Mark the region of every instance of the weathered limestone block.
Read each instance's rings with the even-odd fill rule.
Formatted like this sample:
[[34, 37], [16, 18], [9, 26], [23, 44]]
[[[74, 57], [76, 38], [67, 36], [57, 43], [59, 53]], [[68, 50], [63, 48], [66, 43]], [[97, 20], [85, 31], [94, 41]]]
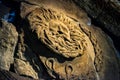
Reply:
[[18, 34], [16, 30], [15, 26], [10, 23], [3, 21], [2, 22], [2, 26], [0, 26], [0, 68], [7, 70], [9, 70], [10, 66], [10, 63], [11, 65], [14, 61], [14, 58], [13, 58], [15, 50], [16, 45], [18, 38]]
[[[49, 75], [53, 79], [63, 79], [67, 80], [74, 79], [97, 80], [111, 80], [116, 79], [114, 80], [119, 80], [119, 69], [116, 57], [116, 50], [115, 50], [111, 40], [102, 30], [93, 26], [88, 24], [90, 20], [82, 10], [75, 6], [75, 4], [70, 0], [62, 1], [64, 0], [38, 0], [34, 1], [34, 2], [31, 0], [26, 3], [22, 3], [21, 10], [21, 17], [26, 20], [26, 21], [23, 26], [27, 36], [29, 40], [31, 49], [37, 54], [44, 67]], [[69, 5], [71, 7], [69, 7], [65, 5]]]

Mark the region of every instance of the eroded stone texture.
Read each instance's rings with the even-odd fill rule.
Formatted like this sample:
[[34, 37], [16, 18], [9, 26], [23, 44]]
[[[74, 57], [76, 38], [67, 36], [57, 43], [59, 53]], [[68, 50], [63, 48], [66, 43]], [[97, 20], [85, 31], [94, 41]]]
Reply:
[[20, 75], [22, 75], [34, 78], [35, 79], [39, 79], [37, 78], [42, 76], [41, 71], [42, 73], [41, 64], [39, 63], [39, 59], [38, 61], [37, 58], [35, 54], [35, 52], [34, 54], [27, 44], [24, 42], [24, 33], [23, 29], [19, 35], [19, 39], [17, 47], [17, 50], [14, 57], [15, 57], [14, 64], [14, 68], [15, 72], [19, 74]]
[[94, 66], [91, 64], [93, 64], [88, 55], [86, 54], [81, 57], [78, 57], [73, 60], [67, 61], [66, 59], [65, 61], [61, 63], [61, 62], [56, 59], [58, 58], [48, 58], [41, 56], [40, 57], [40, 58], [46, 67], [50, 76], [56, 79], [56, 78], [61, 79], [69, 80], [72, 79], [82, 79], [82, 78], [86, 80], [89, 79], [93, 80], [97, 80], [97, 74], [96, 74]]
[[84, 27], [82, 27], [85, 32], [89, 37], [91, 40], [91, 41], [93, 44], [95, 52], [95, 59], [94, 64], [96, 68], [96, 70], [99, 75], [100, 80], [110, 80], [114, 79], [119, 80], [119, 68], [118, 63], [117, 59], [118, 60], [116, 55], [116, 51], [114, 47], [113, 43], [110, 37], [107, 35], [100, 29], [93, 26], [94, 27], [88, 27], [88, 29]]
[[[110, 38], [100, 29], [93, 26], [88, 26], [86, 22], [88, 19], [85, 15], [81, 15], [82, 13], [85, 14], [82, 10], [80, 10], [73, 5], [74, 7], [75, 8], [70, 7], [71, 9], [65, 7], [65, 5], [67, 3], [72, 4], [72, 3], [73, 2], [69, 1], [64, 2], [62, 0], [59, 1], [61, 2], [56, 5], [54, 1], [54, 0], [52, 0], [53, 2], [49, 4], [48, 5], [49, 1], [47, 0], [43, 1], [38, 1], [39, 3], [34, 3], [37, 5], [34, 5], [26, 4], [29, 5], [30, 10], [29, 11], [25, 3], [22, 4], [21, 12], [21, 16], [26, 20], [26, 22], [24, 26], [24, 30], [26, 31], [26, 35], [29, 35], [28, 38], [30, 42], [31, 48], [37, 54], [39, 58], [46, 70], [49, 75], [53, 79], [63, 79], [67, 80], [74, 79], [97, 80], [112, 80], [114, 79], [119, 80], [119, 69], [115, 53], [116, 53], [114, 47]], [[79, 17], [81, 16], [85, 18], [83, 18]], [[64, 6], [64, 7], [62, 7], [60, 6]], [[64, 3], [63, 5], [62, 2]]]
[[14, 58], [13, 58], [15, 50], [16, 45], [18, 38], [18, 34], [16, 30], [15, 26], [14, 26], [10, 23], [3, 21], [2, 22], [2, 26], [0, 26], [0, 68], [7, 70], [9, 70], [10, 66], [10, 63], [11, 65], [14, 61]]
[[76, 4], [77, 5], [84, 9], [94, 20], [95, 18], [96, 23], [99, 23], [97, 24], [102, 25], [102, 29], [104, 27], [106, 29], [116, 36], [119, 37], [120, 37], [120, 4], [119, 0], [96, 0], [98, 1], [92, 0], [73, 0]]
[[29, 62], [26, 61], [26, 62], [22, 60], [18, 59], [15, 59], [15, 67], [16, 73], [17, 71], [20, 75], [24, 75], [32, 77], [35, 79], [38, 79], [38, 74], [34, 71]]
[[26, 77], [24, 77], [14, 73], [7, 70], [0, 69], [0, 80], [33, 80], [33, 79]]

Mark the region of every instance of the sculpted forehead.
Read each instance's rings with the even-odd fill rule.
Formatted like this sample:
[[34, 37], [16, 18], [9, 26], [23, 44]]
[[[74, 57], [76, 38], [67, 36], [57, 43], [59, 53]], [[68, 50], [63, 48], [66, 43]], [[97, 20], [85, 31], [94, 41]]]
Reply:
[[50, 9], [48, 9], [41, 7], [36, 9], [31, 13], [30, 14], [28, 17], [29, 23], [30, 21], [31, 29], [34, 30], [37, 34], [39, 39], [44, 43], [50, 48], [59, 54], [60, 54], [66, 57], [74, 57], [79, 56], [83, 54], [84, 46], [83, 48], [84, 40], [85, 42], [84, 36], [86, 36], [82, 31], [80, 28], [80, 25], [78, 21], [73, 18], [71, 18], [61, 13], [57, 13], [57, 12]]

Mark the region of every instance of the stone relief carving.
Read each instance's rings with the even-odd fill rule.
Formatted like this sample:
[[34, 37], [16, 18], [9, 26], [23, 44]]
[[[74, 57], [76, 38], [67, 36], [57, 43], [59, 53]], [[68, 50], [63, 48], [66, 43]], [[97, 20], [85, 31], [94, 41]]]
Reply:
[[[54, 78], [65, 79], [74, 79], [79, 78], [81, 79], [82, 74], [85, 75], [91, 71], [93, 71], [93, 76], [85, 77], [83, 78], [87, 79], [90, 77], [93, 79], [97, 79], [94, 64], [94, 51], [92, 45], [92, 44], [87, 36], [82, 30], [80, 27], [81, 27], [81, 24], [75, 19], [65, 15], [66, 14], [58, 13], [50, 9], [47, 9], [43, 7], [39, 7], [41, 8], [37, 8], [27, 15], [27, 18], [30, 24], [30, 27], [33, 32], [34, 30], [36, 34], [40, 41], [42, 42], [50, 48], [55, 54], [62, 55], [62, 57], [69, 58], [67, 59], [72, 58], [71, 60], [65, 60], [65, 61], [61, 63], [61, 62], [57, 60], [57, 57], [52, 56], [52, 58], [48, 58], [40, 55], [40, 59], [46, 67], [48, 69], [48, 73]], [[92, 47], [89, 49], [88, 45]], [[50, 55], [51, 54], [46, 53], [46, 54]], [[85, 72], [82, 71], [84, 70]]]
[[[20, 15], [20, 23], [19, 20], [15, 21], [16, 29], [11, 23], [7, 22], [1, 21], [0, 26], [0, 40], [0, 48], [1, 54], [0, 52], [1, 57], [0, 61], [1, 61], [0, 67], [3, 69], [0, 69], [0, 79], [9, 79], [11, 80], [16, 79], [21, 80], [23, 75], [26, 79], [49, 80], [119, 80], [120, 75], [119, 64], [117, 61], [116, 53], [116, 49], [115, 49], [112, 41], [101, 29], [94, 26], [93, 25], [90, 18], [89, 19], [87, 15], [79, 6], [78, 8], [79, 4], [77, 6], [73, 3], [77, 1], [81, 4], [83, 4], [82, 0], [26, 0], [13, 0], [16, 1], [21, 2], [21, 6], [20, 4], [21, 9], [20, 14], [16, 14], [16, 15]], [[93, 4], [91, 0], [87, 5], [91, 8], [90, 9], [94, 11], [94, 7], [93, 9], [89, 4]], [[97, 10], [95, 7], [96, 13], [94, 14], [99, 14], [97, 13], [101, 10]], [[8, 72], [10, 71], [14, 72], [14, 73]], [[106, 16], [105, 18], [109, 17], [110, 16]], [[5, 69], [9, 71], [2, 70]], [[18, 74], [18, 75], [13, 74], [15, 73]], [[17, 20], [18, 18], [14, 19]]]
[[[113, 70], [117, 71], [115, 72], [117, 73], [113, 74], [115, 79], [118, 80], [117, 70], [118, 70], [117, 64], [112, 62], [116, 62], [115, 58], [112, 59], [113, 61], [110, 60], [111, 55], [115, 57], [114, 52], [115, 54], [114, 50], [109, 42], [109, 39], [107, 43], [108, 36], [106, 38], [106, 34], [102, 32], [99, 28], [95, 28], [92, 24], [88, 25], [87, 21], [91, 21], [84, 15], [81, 15], [86, 18], [84, 18], [80, 17], [79, 13], [75, 13], [80, 11], [76, 7], [76, 12], [69, 13], [68, 9], [66, 7], [63, 11], [58, 11], [64, 8], [62, 7], [57, 7], [56, 5], [52, 4], [48, 5], [47, 3], [41, 3], [37, 5], [22, 3], [22, 6], [23, 4], [21, 11], [21, 17], [26, 21], [23, 26], [24, 26], [25, 34], [30, 36], [26, 36], [26, 37], [30, 43], [31, 50], [36, 54], [42, 64], [38, 65], [43, 67], [47, 70], [42, 69], [44, 70], [36, 73], [43, 74], [43, 72], [49, 73], [48, 74], [49, 78], [45, 78], [48, 79], [61, 79], [66, 80], [75, 79], [80, 80], [78, 79], [93, 80], [104, 80], [108, 79], [112, 80], [113, 79], [109, 77], [105, 77], [105, 75], [109, 75], [108, 76], [112, 74]], [[112, 64], [116, 65], [112, 68], [111, 66]], [[75, 8], [71, 8], [71, 12], [73, 9]], [[59, 4], [63, 5], [60, 3], [59, 3]], [[35, 64], [35, 65], [39, 66], [36, 64]], [[72, 14], [74, 15], [69, 15]]]
[[29, 21], [31, 25], [32, 30], [35, 30], [38, 36], [42, 42], [43, 42], [57, 53], [63, 55], [63, 56], [68, 58], [71, 57], [76, 57], [81, 55], [85, 52], [83, 52], [85, 49], [86, 44], [87, 46], [87, 43], [85, 44], [86, 40], [84, 39], [85, 35], [82, 31], [79, 26], [80, 26], [80, 24], [76, 24], [78, 23], [74, 20], [68, 17], [63, 14], [58, 14], [55, 12], [49, 9], [41, 8], [39, 9], [35, 9], [28, 17]]

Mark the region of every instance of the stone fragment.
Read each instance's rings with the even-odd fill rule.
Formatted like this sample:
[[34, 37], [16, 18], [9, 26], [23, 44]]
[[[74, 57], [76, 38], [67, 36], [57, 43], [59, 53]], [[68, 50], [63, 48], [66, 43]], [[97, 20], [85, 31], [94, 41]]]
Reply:
[[15, 71], [19, 73], [19, 75], [27, 76], [32, 77], [35, 79], [38, 79], [38, 75], [31, 66], [29, 62], [21, 60], [16, 58], [15, 61], [14, 65], [15, 67]]
[[15, 48], [17, 43], [18, 38], [18, 34], [14, 25], [12, 25], [12, 24], [5, 21], [2, 21], [2, 26], [0, 26], [0, 68], [7, 70], [9, 70], [10, 66], [10, 63], [11, 65], [14, 61], [14, 58], [13, 57], [15, 52]]

